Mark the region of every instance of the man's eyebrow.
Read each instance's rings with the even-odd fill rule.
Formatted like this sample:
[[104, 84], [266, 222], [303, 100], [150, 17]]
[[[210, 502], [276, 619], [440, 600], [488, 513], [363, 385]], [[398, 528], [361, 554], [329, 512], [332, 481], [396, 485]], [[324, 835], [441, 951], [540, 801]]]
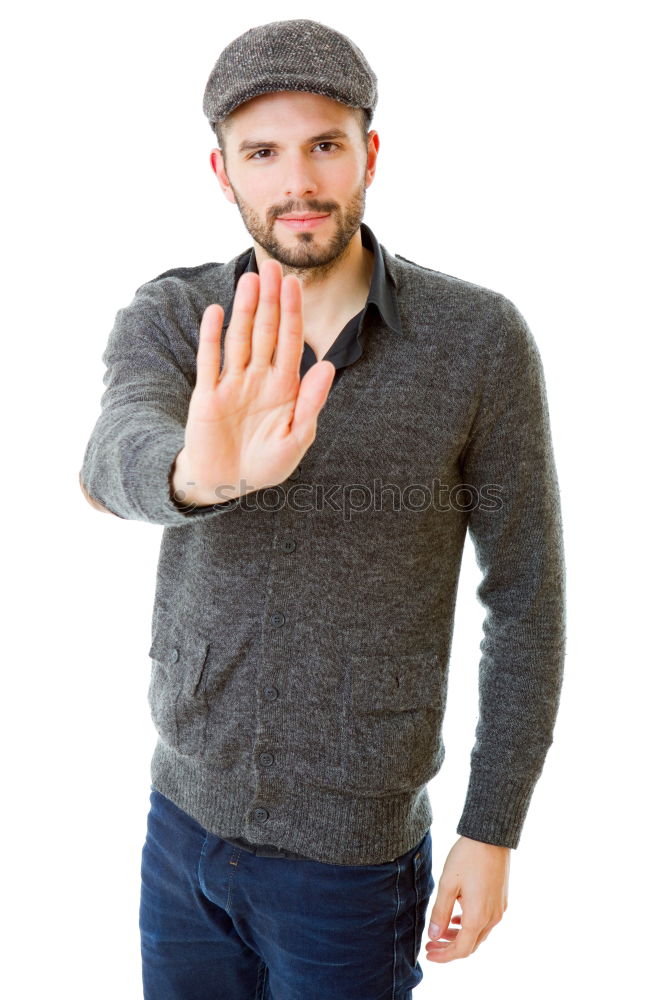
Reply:
[[[336, 139], [349, 139], [348, 134], [342, 130], [338, 129], [332, 129], [323, 133], [311, 137], [305, 141], [305, 145]], [[243, 152], [267, 148], [277, 148], [279, 143], [271, 141], [245, 140], [238, 147], [239, 152]]]

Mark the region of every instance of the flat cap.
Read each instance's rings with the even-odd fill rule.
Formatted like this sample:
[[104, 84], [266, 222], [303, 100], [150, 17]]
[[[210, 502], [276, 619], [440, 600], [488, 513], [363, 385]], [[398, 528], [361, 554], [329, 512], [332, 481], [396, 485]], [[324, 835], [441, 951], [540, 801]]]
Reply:
[[371, 120], [377, 103], [377, 78], [360, 49], [345, 35], [316, 21], [305, 19], [295, 19], [272, 22], [252, 28], [236, 38], [222, 51], [209, 76], [203, 97], [203, 111], [213, 130], [216, 122], [224, 118], [240, 105], [256, 96], [281, 91], [302, 91], [324, 95], [351, 107], [365, 108]]

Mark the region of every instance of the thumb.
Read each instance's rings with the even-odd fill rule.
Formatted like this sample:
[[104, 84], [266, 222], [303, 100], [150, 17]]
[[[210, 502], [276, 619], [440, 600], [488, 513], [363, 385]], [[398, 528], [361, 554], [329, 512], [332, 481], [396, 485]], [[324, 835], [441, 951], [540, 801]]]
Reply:
[[436, 940], [440, 938], [442, 934], [449, 926], [458, 891], [457, 887], [452, 887], [448, 886], [444, 883], [440, 883], [435, 903], [431, 912], [428, 935], [431, 939]]
[[323, 361], [317, 363], [310, 368], [300, 381], [299, 391], [292, 417], [291, 430], [297, 439], [304, 441], [310, 439], [319, 413], [327, 399], [336, 371], [335, 366], [329, 361]]

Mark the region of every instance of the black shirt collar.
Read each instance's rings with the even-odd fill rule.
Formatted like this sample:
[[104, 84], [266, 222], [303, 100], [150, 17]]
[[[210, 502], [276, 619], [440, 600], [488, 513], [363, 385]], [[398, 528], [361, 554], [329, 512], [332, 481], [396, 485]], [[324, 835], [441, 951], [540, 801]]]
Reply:
[[[370, 304], [374, 304], [381, 314], [384, 321], [389, 327], [399, 333], [402, 332], [398, 307], [395, 285], [392, 277], [387, 270], [379, 242], [368, 225], [362, 222], [360, 226], [362, 245], [373, 251], [374, 257], [374, 265], [370, 288], [363, 315]], [[234, 278], [234, 289], [242, 273], [250, 271], [258, 272], [254, 248], [252, 247], [241, 254], [236, 263]], [[225, 311], [225, 329], [231, 317], [231, 309]]]

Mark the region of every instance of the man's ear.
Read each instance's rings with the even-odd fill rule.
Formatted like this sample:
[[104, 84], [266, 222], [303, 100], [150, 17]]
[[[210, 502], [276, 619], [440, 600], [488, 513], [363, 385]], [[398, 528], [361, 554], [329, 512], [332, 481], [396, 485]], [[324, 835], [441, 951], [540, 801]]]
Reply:
[[373, 180], [376, 172], [377, 158], [380, 144], [378, 134], [374, 129], [368, 134], [367, 157], [367, 162], [365, 180], [365, 187], [369, 187]]
[[210, 159], [211, 167], [216, 176], [224, 195], [232, 204], [236, 204], [236, 199], [227, 175], [224, 164], [224, 158], [221, 150], [216, 147], [210, 152]]

